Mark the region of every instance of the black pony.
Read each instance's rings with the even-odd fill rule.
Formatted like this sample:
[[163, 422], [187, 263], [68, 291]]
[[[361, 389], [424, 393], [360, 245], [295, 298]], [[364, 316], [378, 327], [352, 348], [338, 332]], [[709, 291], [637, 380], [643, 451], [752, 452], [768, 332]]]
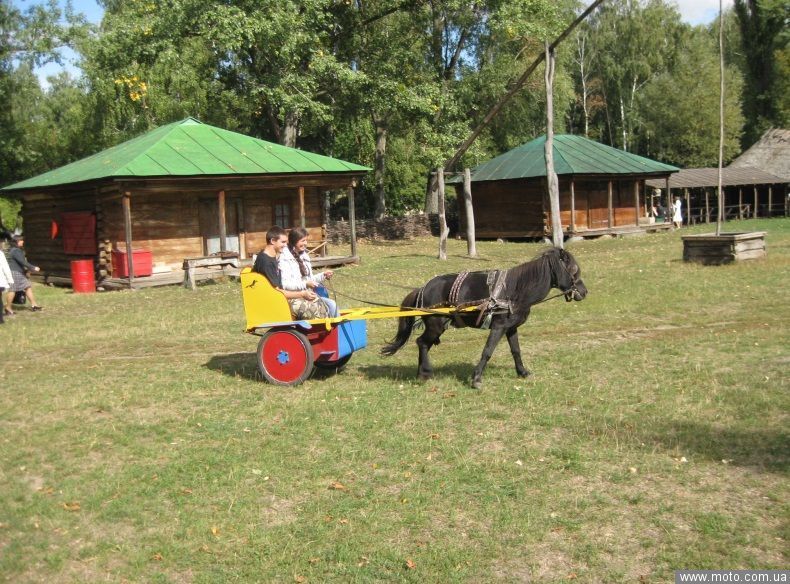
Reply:
[[[480, 360], [473, 372], [472, 386], [480, 389], [483, 370], [504, 333], [507, 337], [518, 376], [525, 377], [531, 373], [523, 366], [518, 339], [517, 328], [527, 320], [532, 306], [544, 299], [552, 288], [559, 288], [567, 301], [581, 301], [588, 293], [582, 280], [580, 268], [571, 254], [558, 248], [552, 248], [531, 261], [501, 272], [465, 272], [434, 277], [421, 288], [413, 291], [402, 302], [401, 308], [459, 306], [480, 306], [482, 310], [456, 314], [450, 317], [438, 314], [422, 316], [425, 327], [424, 333], [416, 340], [419, 351], [418, 375], [419, 379], [430, 379], [433, 373], [428, 354], [431, 347], [439, 344], [440, 337], [448, 326], [482, 328], [490, 324], [490, 332]], [[415, 317], [400, 317], [396, 337], [380, 351], [383, 355], [392, 356], [406, 343], [413, 329]]]

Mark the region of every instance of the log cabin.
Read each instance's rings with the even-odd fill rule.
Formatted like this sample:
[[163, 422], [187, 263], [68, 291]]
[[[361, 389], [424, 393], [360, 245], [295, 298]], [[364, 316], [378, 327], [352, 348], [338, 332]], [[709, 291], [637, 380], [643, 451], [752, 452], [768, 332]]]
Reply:
[[272, 143], [185, 118], [78, 161], [1, 189], [2, 194], [20, 198], [28, 259], [41, 267], [49, 282], [69, 284], [74, 261], [92, 260], [97, 283], [109, 288], [134, 287], [181, 281], [186, 258], [234, 256], [244, 262], [265, 245], [265, 232], [274, 224], [286, 227], [301, 225], [309, 230], [311, 242], [325, 240], [323, 193], [346, 188], [353, 202], [353, 185], [370, 169], [356, 164]]
[[[577, 135], [555, 135], [553, 147], [555, 170], [559, 179], [561, 223], [565, 234], [586, 237], [656, 229], [655, 225], [648, 222], [645, 210], [644, 185], [646, 179], [668, 177], [679, 168], [613, 148]], [[545, 136], [541, 136], [479, 166], [472, 171], [471, 185], [475, 232], [480, 238], [539, 238], [551, 235], [552, 224], [546, 183]], [[447, 181], [456, 188], [461, 229], [466, 230], [466, 218], [462, 179], [457, 177]]]

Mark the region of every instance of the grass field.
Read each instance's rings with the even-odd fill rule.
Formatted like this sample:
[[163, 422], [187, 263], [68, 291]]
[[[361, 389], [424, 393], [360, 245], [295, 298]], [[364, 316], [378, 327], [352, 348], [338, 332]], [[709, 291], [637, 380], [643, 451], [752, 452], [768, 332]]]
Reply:
[[[485, 342], [485, 331], [449, 330], [431, 353], [437, 376], [428, 383], [415, 382], [416, 350], [412, 341], [394, 357], [382, 359], [377, 352], [395, 333], [396, 321], [369, 321], [369, 348], [354, 355], [345, 372], [286, 390], [255, 380], [255, 337], [244, 334], [240, 289], [236, 282], [211, 283], [191, 292], [179, 287], [86, 295], [36, 285], [44, 313], [22, 311], [0, 329], [0, 577], [8, 582], [672, 582], [674, 569], [788, 568], [788, 440], [790, 219], [771, 219], [728, 225], [728, 229], [767, 231], [768, 259], [715, 268], [683, 264], [681, 234], [705, 229], [570, 244], [590, 293], [583, 303], [548, 302], [537, 307], [519, 335], [529, 379], [517, 379], [506, 342], [501, 343], [487, 369], [482, 392], [469, 388], [469, 377]], [[361, 266], [342, 268], [334, 280], [336, 292], [396, 304], [414, 286], [439, 273], [510, 266], [531, 258], [543, 248], [539, 244], [479, 242], [480, 259], [466, 259], [464, 241], [450, 241], [448, 261], [436, 261], [436, 240], [360, 244]]]

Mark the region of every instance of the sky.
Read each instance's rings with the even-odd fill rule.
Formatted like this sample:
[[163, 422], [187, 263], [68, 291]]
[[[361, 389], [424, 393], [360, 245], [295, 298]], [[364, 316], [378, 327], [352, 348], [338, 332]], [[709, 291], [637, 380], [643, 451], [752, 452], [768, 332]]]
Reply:
[[[678, 7], [683, 21], [693, 25], [708, 24], [717, 17], [719, 8], [719, 0], [674, 0]], [[79, 70], [75, 65], [76, 57], [73, 52], [66, 49], [63, 53], [64, 65], [50, 64], [36, 71], [43, 86], [48, 87], [46, 77], [57, 73], [64, 68], [74, 76], [79, 76]], [[84, 14], [89, 21], [97, 24], [101, 21], [103, 10], [95, 0], [71, 0], [75, 12]], [[43, 0], [12, 0], [12, 4], [23, 10], [33, 5], [43, 3]], [[724, 0], [724, 10], [732, 6], [733, 0]], [[66, 0], [57, 0], [61, 6], [65, 6]]]

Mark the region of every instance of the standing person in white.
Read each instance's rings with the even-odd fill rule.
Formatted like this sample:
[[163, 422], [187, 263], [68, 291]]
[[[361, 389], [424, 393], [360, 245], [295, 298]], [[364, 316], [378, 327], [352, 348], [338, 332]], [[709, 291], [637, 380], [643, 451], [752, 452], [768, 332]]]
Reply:
[[[4, 293], [6, 289], [10, 289], [13, 284], [14, 280], [4, 252], [0, 251], [0, 299], [4, 299]], [[4, 307], [0, 307], [0, 324], [4, 324], [4, 315], [5, 311]]]
[[675, 228], [679, 228], [682, 226], [683, 220], [681, 209], [681, 200], [679, 197], [675, 197], [673, 205], [673, 215], [672, 220]]

